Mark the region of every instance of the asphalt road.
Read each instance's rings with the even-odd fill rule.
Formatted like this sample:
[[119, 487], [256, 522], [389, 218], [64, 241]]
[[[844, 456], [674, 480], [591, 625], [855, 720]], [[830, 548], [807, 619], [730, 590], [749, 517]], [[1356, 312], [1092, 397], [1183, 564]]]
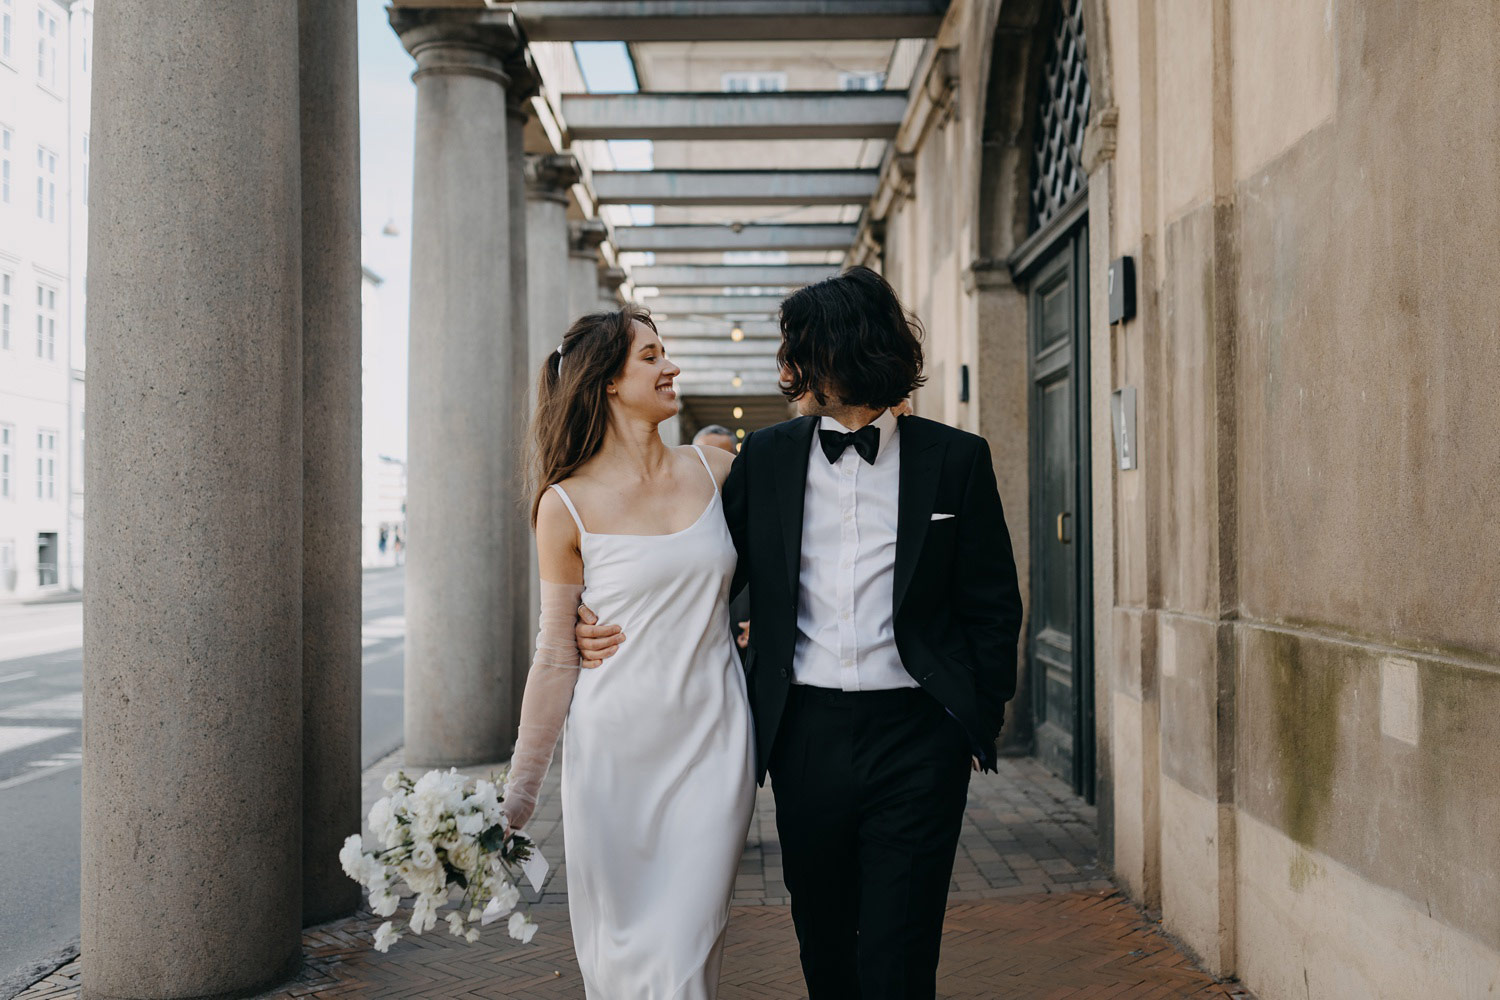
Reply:
[[[0, 997], [8, 980], [75, 942], [79, 932], [80, 790], [81, 753], [82, 605], [77, 602], [0, 606], [0, 874]], [[367, 570], [363, 575], [363, 670], [362, 763], [366, 767], [401, 745], [404, 654], [404, 569]]]

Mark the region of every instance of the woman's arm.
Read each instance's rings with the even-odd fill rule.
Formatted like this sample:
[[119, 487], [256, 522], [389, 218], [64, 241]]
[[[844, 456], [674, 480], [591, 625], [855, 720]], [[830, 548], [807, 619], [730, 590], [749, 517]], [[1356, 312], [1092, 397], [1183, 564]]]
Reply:
[[540, 598], [541, 610], [535, 653], [524, 691], [516, 744], [502, 797], [504, 810], [513, 830], [523, 827], [534, 813], [538, 791], [548, 771], [558, 737], [569, 710], [579, 670], [579, 659], [573, 629], [583, 587], [583, 569], [577, 529], [559, 497], [549, 491], [540, 504], [536, 533], [541, 582]]

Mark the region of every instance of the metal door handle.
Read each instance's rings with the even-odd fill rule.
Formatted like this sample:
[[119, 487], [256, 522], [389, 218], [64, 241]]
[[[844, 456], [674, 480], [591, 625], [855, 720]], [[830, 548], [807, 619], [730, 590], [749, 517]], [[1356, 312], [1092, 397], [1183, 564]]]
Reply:
[[1065, 511], [1057, 514], [1057, 537], [1059, 542], [1064, 545], [1071, 544], [1071, 540], [1066, 531], [1067, 518], [1070, 517], [1070, 512]]

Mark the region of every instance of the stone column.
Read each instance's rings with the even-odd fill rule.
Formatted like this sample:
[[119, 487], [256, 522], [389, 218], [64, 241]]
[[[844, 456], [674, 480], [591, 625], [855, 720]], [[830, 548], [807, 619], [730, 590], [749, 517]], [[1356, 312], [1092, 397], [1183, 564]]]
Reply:
[[86, 561], [81, 927], [84, 995], [91, 998], [160, 998], [250, 995], [290, 975], [300, 965], [302, 793], [302, 248], [297, 0], [220, 4], [159, 0], [153, 3], [99, 5], [92, 103], [93, 199], [88, 251], [89, 318]]
[[511, 314], [514, 351], [507, 370], [507, 389], [517, 414], [507, 446], [505, 482], [508, 494], [505, 514], [509, 520], [512, 549], [511, 653], [507, 665], [511, 713], [505, 725], [507, 747], [513, 747], [518, 724], [521, 700], [534, 647], [536, 591], [531, 582], [535, 547], [529, 519], [527, 458], [530, 411], [529, 318], [526, 162], [523, 136], [532, 98], [539, 90], [540, 74], [523, 48], [507, 67], [512, 79], [507, 106], [507, 180], [509, 197]]
[[617, 310], [621, 308], [620, 289], [626, 278], [626, 272], [620, 267], [600, 267], [597, 272], [597, 284], [599, 300], [599, 308], [606, 310]]
[[359, 886], [345, 875], [336, 856], [344, 838], [361, 829], [361, 490], [361, 276], [357, 30], [355, 0], [300, 0], [300, 24], [303, 340], [303, 557], [302, 572], [303, 638], [303, 923], [312, 925], [354, 912], [360, 901]]
[[[569, 227], [567, 217], [568, 189], [581, 179], [579, 163], [572, 154], [528, 155], [526, 165], [527, 228], [526, 235], [526, 265], [528, 313], [527, 417], [534, 411], [536, 386], [542, 366], [558, 346], [573, 317], [569, 316]], [[539, 615], [539, 577], [535, 545], [528, 534], [528, 575], [530, 598], [525, 621], [528, 659], [534, 644], [534, 631]], [[525, 681], [526, 669], [517, 670], [514, 680], [517, 709]], [[529, 526], [529, 496], [523, 520]]]
[[465, 765], [505, 758], [514, 739], [510, 674], [513, 646], [516, 550], [512, 501], [513, 449], [520, 407], [509, 376], [524, 351], [524, 332], [515, 329], [511, 263], [511, 188], [506, 93], [511, 81], [504, 65], [520, 44], [519, 28], [509, 11], [391, 7], [391, 23], [416, 61], [417, 102], [414, 182], [409, 381], [407, 616], [405, 696], [406, 760], [415, 767]]
[[607, 239], [608, 231], [604, 221], [597, 219], [586, 219], [570, 223], [568, 285], [569, 325], [584, 315], [600, 311], [600, 300], [598, 270], [600, 265], [599, 247]]

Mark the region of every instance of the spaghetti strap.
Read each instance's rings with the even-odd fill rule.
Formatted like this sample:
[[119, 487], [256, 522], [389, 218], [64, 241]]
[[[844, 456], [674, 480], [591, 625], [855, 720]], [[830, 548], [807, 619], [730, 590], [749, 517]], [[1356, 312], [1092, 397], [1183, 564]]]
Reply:
[[718, 482], [713, 470], [700, 446], [696, 445], [690, 445], [698, 455], [709, 475], [711, 481], [717, 494], [719, 490]]
[[555, 490], [569, 511], [581, 535], [588, 534], [582, 523], [579, 513], [571, 500], [560, 484], [551, 484], [550, 488]]

